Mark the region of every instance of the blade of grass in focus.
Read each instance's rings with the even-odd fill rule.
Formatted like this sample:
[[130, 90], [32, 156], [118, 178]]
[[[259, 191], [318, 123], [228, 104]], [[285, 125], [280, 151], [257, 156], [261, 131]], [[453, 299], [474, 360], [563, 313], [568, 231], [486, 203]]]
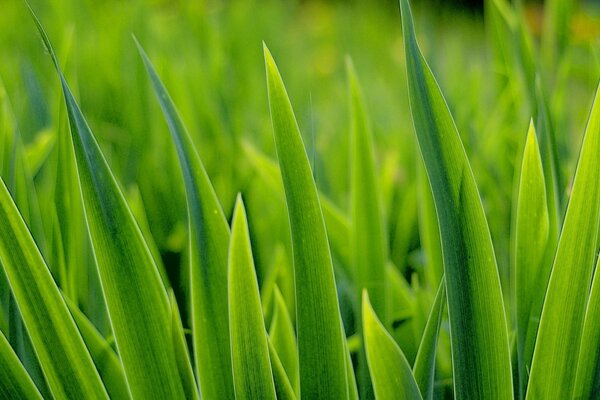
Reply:
[[185, 183], [188, 213], [190, 264], [193, 339], [195, 360], [201, 395], [208, 398], [234, 397], [233, 381], [231, 369], [231, 355], [229, 343], [229, 329], [227, 304], [227, 255], [230, 231], [218, 199], [200, 158], [186, 129], [170, 97], [145, 52], [138, 43], [138, 48], [153, 88], [164, 114], [176, 148]]
[[416, 134], [432, 189], [440, 226], [452, 342], [455, 397], [460, 399], [479, 398], [509, 399], [513, 398], [513, 388], [506, 318], [497, 267], [488, 226], [475, 181], [457, 129], [440, 89], [418, 46], [408, 0], [400, 0], [401, 8], [410, 102]]
[[296, 297], [297, 330], [300, 376], [300, 393], [303, 398], [339, 399], [348, 397], [346, 368], [345, 337], [342, 327], [333, 271], [332, 261], [324, 222], [316, 187], [297, 123], [279, 71], [268, 49], [264, 46], [268, 93], [274, 136], [284, 187], [292, 236]]
[[42, 399], [41, 395], [17, 356], [11, 347], [4, 335], [0, 332], [0, 397], [6, 399]]
[[362, 298], [362, 311], [364, 339], [367, 358], [376, 399], [422, 399], [420, 391], [409, 364], [401, 350], [378, 319], [369, 301], [368, 293], [364, 290]]
[[85, 214], [97, 267], [99, 273], [114, 336], [132, 396], [144, 398], [184, 398], [184, 393], [173, 352], [170, 312], [167, 294], [154, 261], [113, 174], [62, 73], [56, 56], [49, 40], [39, 21], [31, 11], [46, 47], [51, 56], [60, 80], [67, 108]]
[[284, 368], [294, 391], [297, 397], [299, 394], [299, 374], [297, 346], [293, 325], [284, 300], [278, 287], [274, 287], [274, 310], [269, 332], [269, 336], [272, 344], [275, 349]]
[[566, 214], [547, 289], [534, 351], [526, 399], [549, 398], [569, 398], [572, 394], [576, 370], [575, 366], [578, 358], [586, 305], [591, 282], [595, 258], [600, 214], [600, 168], [597, 155], [600, 148], [600, 97], [597, 90], [585, 133]]
[[276, 395], [273, 381], [267, 341], [267, 335], [264, 323], [259, 291], [251, 248], [246, 215], [241, 197], [238, 194], [233, 217], [231, 239], [229, 250], [228, 290], [229, 296], [229, 318], [234, 385], [236, 399], [275, 399]]

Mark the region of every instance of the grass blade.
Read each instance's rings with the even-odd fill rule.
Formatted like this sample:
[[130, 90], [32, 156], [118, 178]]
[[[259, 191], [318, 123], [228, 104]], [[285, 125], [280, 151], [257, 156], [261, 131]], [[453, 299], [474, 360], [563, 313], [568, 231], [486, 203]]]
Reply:
[[177, 151], [184, 178], [188, 208], [193, 340], [197, 372], [202, 396], [208, 398], [232, 398], [234, 394], [231, 364], [227, 302], [227, 248], [230, 236], [229, 227], [211, 183], [193, 143], [178, 114], [172, 101], [145, 52], [138, 43], [139, 50], [155, 93], [162, 109]]
[[136, 398], [184, 398], [184, 393], [174, 357], [169, 302], [167, 294], [154, 261], [121, 191], [60, 69], [58, 61], [47, 36], [35, 15], [34, 17], [47, 49], [50, 53], [59, 76], [67, 108], [85, 214], [94, 254], [116, 343], [132, 396]]
[[269, 332], [270, 339], [288, 376], [289, 380], [296, 395], [299, 395], [299, 372], [297, 346], [293, 325], [290, 317], [288, 313], [287, 307], [278, 287], [274, 287], [274, 310]]
[[549, 214], [547, 204], [543, 165], [534, 127], [532, 122], [529, 129], [523, 156], [518, 196], [516, 223], [516, 244], [515, 261], [516, 283], [517, 331], [517, 346], [520, 384], [520, 388], [524, 391], [527, 381], [527, 373], [530, 369], [538, 326], [551, 267], [551, 261], [546, 257], [549, 231]]
[[431, 184], [440, 226], [452, 342], [455, 397], [463, 399], [480, 398], [509, 399], [513, 397], [511, 366], [506, 320], [498, 272], [488, 226], [476, 185], [463, 145], [447, 105], [439, 87], [417, 44], [410, 7], [407, 0], [401, 0], [402, 17], [410, 102], [416, 134]]
[[36, 387], [2, 332], [0, 332], [0, 398], [9, 399], [42, 399], [41, 395]]
[[272, 56], [265, 45], [264, 50], [267, 75], [268, 94], [275, 141], [285, 191], [292, 236], [296, 295], [297, 333], [299, 352], [300, 380], [301, 396], [307, 398], [338, 399], [347, 397], [346, 357], [344, 343], [345, 337], [341, 324], [340, 313], [335, 285], [332, 262], [324, 221], [315, 184], [297, 123], [281, 77]]
[[269, 337], [268, 342], [270, 359], [273, 372], [273, 379], [275, 387], [277, 399], [280, 400], [295, 400], [297, 397], [293, 389], [283, 365]]
[[42, 369], [52, 394], [58, 398], [74, 398], [107, 399], [107, 394], [96, 369], [58, 288], [6, 187], [4, 181], [0, 181], [0, 256], [1, 263]]
[[424, 400], [432, 400], [434, 393], [435, 363], [438, 338], [444, 307], [446, 303], [445, 282], [442, 276], [438, 290], [428, 319], [425, 328], [417, 354], [413, 369], [413, 374]]
[[251, 248], [246, 216], [241, 196], [238, 195], [233, 218], [229, 257], [228, 287], [229, 295], [229, 311], [231, 347], [235, 395], [236, 399], [272, 399], [276, 398], [270, 363], [266, 331], [262, 311], [260, 297]]
[[593, 272], [595, 257], [600, 214], [600, 169], [597, 156], [600, 145], [600, 97], [597, 90], [585, 133], [566, 214], [555, 257], [543, 307], [533, 358], [526, 399], [549, 398], [567, 398], [572, 395], [576, 369], [572, 366], [576, 365], [583, 328], [585, 309]]
[[364, 290], [362, 298], [362, 312], [364, 337], [366, 353], [376, 399], [422, 399], [422, 397], [409, 364], [399, 347], [380, 322], [370, 304], [368, 294]]

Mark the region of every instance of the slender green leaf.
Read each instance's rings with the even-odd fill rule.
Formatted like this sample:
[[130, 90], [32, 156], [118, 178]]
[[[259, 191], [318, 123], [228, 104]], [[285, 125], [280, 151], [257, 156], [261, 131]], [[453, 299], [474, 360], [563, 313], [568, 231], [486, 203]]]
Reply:
[[150, 61], [138, 43], [139, 50], [155, 93], [162, 109], [175, 145], [183, 174], [186, 191], [189, 223], [189, 239], [191, 282], [192, 318], [194, 353], [201, 395], [206, 398], [230, 398], [234, 396], [229, 341], [229, 332], [227, 304], [227, 250], [230, 234], [228, 225], [214, 190], [190, 136], [184, 126], [170, 97]]
[[444, 307], [446, 303], [445, 282], [442, 276], [436, 296], [424, 330], [413, 368], [413, 374], [424, 400], [432, 400], [434, 393], [435, 363], [439, 331], [441, 323]]
[[461, 399], [482, 398], [509, 399], [513, 397], [511, 366], [506, 319], [497, 267], [489, 230], [473, 174], [458, 132], [440, 89], [418, 46], [408, 0], [401, 0], [402, 16], [410, 102], [416, 134], [431, 184], [440, 226], [452, 342], [455, 397]]
[[269, 332], [269, 336], [273, 345], [276, 350], [281, 362], [284, 367], [296, 395], [299, 395], [299, 372], [297, 346], [293, 325], [284, 300], [277, 286], [274, 287], [274, 310]]
[[65, 299], [66, 303], [88, 349], [95, 365], [110, 397], [116, 399], [127, 399], [131, 397], [123, 368], [117, 355], [109, 343], [81, 311], [77, 307], [71, 300]]
[[600, 97], [597, 90], [582, 145], [570, 198], [552, 269], [544, 303], [533, 358], [526, 399], [565, 399], [572, 395], [580, 344], [583, 328], [585, 311], [594, 265], [600, 214], [600, 167], [597, 156], [600, 148]]
[[546, 258], [549, 232], [549, 215], [547, 205], [544, 172], [534, 126], [531, 122], [523, 155], [519, 188], [516, 222], [516, 250], [515, 254], [517, 325], [517, 346], [520, 384], [520, 388], [524, 391], [527, 381], [527, 374], [530, 369], [538, 326], [551, 267], [551, 261]]
[[113, 174], [64, 77], [60, 69], [58, 61], [47, 36], [38, 20], [34, 17], [45, 44], [52, 58], [61, 82], [70, 124], [85, 214], [94, 254], [115, 339], [131, 393], [134, 398], [183, 398], [184, 394], [174, 355], [169, 302], [167, 294], [154, 261]]
[[287, 373], [269, 337], [268, 342], [270, 359], [273, 372], [273, 379], [278, 400], [295, 400], [297, 397], [290, 382]]
[[42, 399], [41, 395], [15, 353], [6, 339], [4, 335], [0, 331], [0, 398], [7, 399]]
[[286, 197], [292, 237], [296, 294], [297, 334], [299, 353], [301, 396], [305, 398], [338, 399], [347, 397], [346, 357], [344, 343], [345, 338], [342, 326], [334, 278], [332, 262], [324, 221], [315, 184], [297, 123], [281, 77], [272, 56], [265, 45], [264, 50], [267, 75], [268, 94], [275, 141]]
[[577, 365], [573, 399], [581, 400], [586, 399], [597, 399], [600, 395], [600, 321], [597, 316], [600, 315], [600, 259], [598, 259], [595, 270], [590, 297], [587, 306], [579, 356]]
[[409, 364], [401, 350], [379, 320], [370, 304], [368, 294], [364, 290], [362, 298], [362, 311], [364, 339], [367, 358], [376, 398], [384, 400], [391, 399], [422, 399], [422, 397]]
[[58, 288], [2, 179], [0, 186], [0, 259], [13, 294], [47, 382], [53, 395], [58, 398], [83, 398], [98, 399], [107, 398], [106, 392], [96, 369]]
[[233, 217], [231, 239], [229, 250], [229, 265], [228, 280], [229, 302], [229, 318], [234, 385], [236, 399], [272, 399], [276, 398], [270, 363], [266, 329], [265, 329], [258, 285], [254, 265], [245, 211], [241, 197], [238, 195]]

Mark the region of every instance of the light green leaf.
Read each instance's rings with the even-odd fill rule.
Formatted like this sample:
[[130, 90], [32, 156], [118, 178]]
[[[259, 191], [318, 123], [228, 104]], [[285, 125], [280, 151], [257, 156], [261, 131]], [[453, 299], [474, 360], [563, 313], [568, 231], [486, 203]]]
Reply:
[[268, 94], [275, 141], [286, 197], [292, 237], [296, 295], [297, 333], [299, 356], [301, 396], [307, 398], [338, 399], [347, 397], [346, 357], [344, 343], [345, 337], [342, 327], [333, 271], [332, 261], [320, 203], [308, 160], [297, 123], [281, 77], [272, 56], [265, 45], [264, 50], [267, 75]]
[[234, 396], [231, 363], [227, 302], [227, 255], [230, 231], [220, 204], [191, 138], [181, 120], [170, 97], [150, 61], [138, 43], [138, 47], [153, 88], [164, 114], [176, 148], [184, 178], [188, 209], [190, 265], [191, 276], [192, 322], [195, 360], [201, 395], [206, 398], [230, 398]]
[[131, 398], [124, 371], [119, 358], [112, 348], [108, 341], [100, 334], [96, 328], [71, 300], [65, 299], [66, 303], [88, 349], [95, 365], [110, 397], [116, 399], [127, 399]]
[[288, 313], [287, 307], [278, 287], [274, 287], [274, 311], [269, 332], [269, 336], [274, 347], [288, 376], [289, 380], [296, 395], [299, 396], [299, 372], [297, 347], [293, 324]]
[[229, 265], [228, 280], [229, 302], [229, 319], [234, 385], [236, 399], [276, 399], [269, 356], [266, 331], [263, 317], [259, 290], [254, 265], [246, 216], [241, 196], [238, 196], [233, 217], [231, 239], [229, 250]]
[[280, 400], [295, 400], [297, 397], [292, 387], [284, 367], [269, 337], [268, 339], [269, 351], [271, 364], [273, 372], [273, 379], [275, 387], [277, 399]]
[[376, 398], [381, 400], [396, 399], [422, 399], [422, 397], [409, 364], [401, 350], [380, 322], [370, 304], [368, 294], [364, 290], [362, 298], [362, 316], [364, 340], [368, 363]]
[[444, 307], [446, 303], [445, 282], [442, 276], [436, 296], [424, 330], [413, 368], [413, 374], [424, 400], [432, 400], [434, 393], [435, 363], [438, 338]]
[[452, 343], [455, 397], [461, 399], [482, 398], [509, 399], [513, 397], [511, 366], [506, 318], [494, 252], [487, 223], [473, 174], [458, 132], [441, 91], [417, 44], [411, 12], [407, 0], [401, 0], [402, 17], [410, 102], [416, 134], [431, 184], [440, 226]]
[[6, 187], [4, 181], [0, 181], [0, 256], [0, 260], [22, 317], [23, 321], [35, 350], [41, 367], [52, 394], [58, 398], [79, 398], [102, 399], [108, 398], [104, 386], [58, 288]]
[[531, 122], [527, 136], [523, 157], [518, 196], [516, 223], [516, 250], [515, 254], [517, 325], [517, 346], [520, 383], [522, 389], [525, 389], [528, 373], [530, 369], [537, 332], [552, 261], [546, 257], [549, 231], [549, 216], [547, 204], [544, 173], [534, 126]]
[[178, 372], [173, 347], [169, 301], [154, 261], [121, 191], [60, 69], [57, 58], [41, 25], [36, 18], [40, 33], [53, 60], [60, 79], [68, 114], [86, 220], [115, 340], [132, 396], [136, 398], [167, 398], [176, 399], [185, 397]]
[[576, 371], [576, 375], [574, 389], [572, 398], [577, 400], [592, 399], [597, 399], [600, 394], [600, 320], [597, 318], [600, 313], [600, 259], [598, 259], [594, 275], [590, 297], [587, 306], [579, 356]]
[[6, 339], [2, 332], [0, 332], [0, 398], [7, 399], [42, 399], [41, 395], [15, 353]]
[[593, 272], [600, 215], [600, 167], [598, 163], [598, 152], [600, 148], [600, 97], [597, 90], [583, 141], [569, 202], [552, 269], [544, 303], [533, 358], [526, 399], [564, 399], [572, 395], [580, 344], [584, 321], [585, 309]]

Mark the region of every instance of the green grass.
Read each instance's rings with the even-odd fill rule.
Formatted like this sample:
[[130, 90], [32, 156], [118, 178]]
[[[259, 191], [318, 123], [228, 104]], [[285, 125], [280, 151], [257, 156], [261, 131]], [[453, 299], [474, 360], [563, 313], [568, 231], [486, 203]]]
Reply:
[[600, 75], [599, 10], [590, 4], [549, 0], [538, 21], [535, 9], [503, 0], [486, 0], [483, 15], [401, 0], [399, 5], [258, 1], [180, 3], [143, 1], [94, 3], [60, 0], [55, 8], [39, 3], [9, 2], [0, 14], [0, 309], [0, 398], [227, 399], [534, 399], [596, 398], [600, 387], [599, 278], [595, 275], [600, 242], [600, 108], [596, 86]]

